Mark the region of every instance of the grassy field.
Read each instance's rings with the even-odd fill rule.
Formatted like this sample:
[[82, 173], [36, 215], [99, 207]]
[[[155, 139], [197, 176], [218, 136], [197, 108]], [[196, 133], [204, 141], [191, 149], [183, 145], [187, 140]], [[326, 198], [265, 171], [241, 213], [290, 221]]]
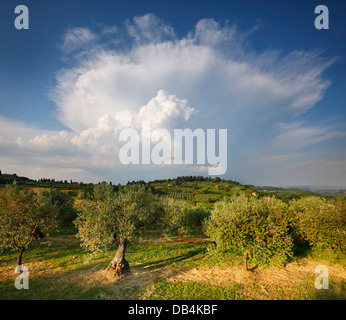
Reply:
[[[230, 254], [219, 256], [208, 253], [209, 240], [197, 237], [191, 238], [160, 238], [154, 231], [128, 245], [127, 257], [132, 271], [120, 280], [108, 275], [104, 271], [114, 252], [92, 256], [81, 247], [73, 228], [66, 228], [63, 232], [51, 234], [39, 243], [34, 243], [24, 254], [24, 264], [29, 268], [29, 290], [17, 290], [14, 285], [14, 280], [18, 275], [14, 273], [16, 261], [16, 253], [8, 251], [0, 255], [0, 299], [122, 299], [186, 300], [191, 299], [245, 300], [260, 299], [310, 299], [346, 299], [346, 275], [345, 266], [341, 261], [327, 262], [320, 257], [302, 257], [283, 267], [274, 267], [249, 271], [242, 270], [242, 258]], [[316, 276], [315, 267], [321, 264], [326, 265], [329, 271], [329, 289], [316, 290], [314, 284]]]

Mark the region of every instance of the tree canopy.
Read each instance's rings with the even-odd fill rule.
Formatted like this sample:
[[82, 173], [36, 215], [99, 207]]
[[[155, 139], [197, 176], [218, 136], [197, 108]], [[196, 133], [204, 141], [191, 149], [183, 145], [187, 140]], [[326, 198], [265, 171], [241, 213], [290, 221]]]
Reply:
[[155, 222], [155, 209], [154, 196], [143, 188], [136, 189], [130, 186], [123, 190], [115, 192], [113, 186], [106, 184], [95, 185], [95, 195], [101, 195], [96, 197], [94, 201], [87, 201], [81, 207], [80, 213], [74, 223], [78, 229], [77, 237], [81, 239], [82, 245], [89, 250], [95, 252], [102, 250], [105, 251], [112, 249], [118, 241], [119, 247], [116, 255], [110, 265], [110, 269], [115, 269], [117, 274], [122, 274], [124, 267], [128, 266], [125, 255], [127, 241], [133, 237], [135, 230], [151, 224]]
[[243, 195], [231, 197], [230, 199], [216, 202], [210, 218], [206, 223], [206, 233], [216, 244], [219, 251], [234, 250], [244, 255], [244, 265], [247, 269], [247, 258], [249, 257], [251, 261], [260, 265], [283, 262], [292, 254], [291, 250], [293, 245], [292, 240], [288, 232], [288, 220], [286, 217], [287, 205], [280, 200], [273, 198], [259, 198]]
[[57, 226], [57, 221], [58, 209], [57, 205], [53, 203], [52, 198], [49, 192], [30, 193], [20, 189], [15, 183], [12, 185], [6, 185], [5, 188], [0, 189], [0, 250], [8, 249], [20, 250], [18, 258], [18, 265], [21, 265], [23, 252], [31, 243], [34, 238], [44, 237], [42, 233]]

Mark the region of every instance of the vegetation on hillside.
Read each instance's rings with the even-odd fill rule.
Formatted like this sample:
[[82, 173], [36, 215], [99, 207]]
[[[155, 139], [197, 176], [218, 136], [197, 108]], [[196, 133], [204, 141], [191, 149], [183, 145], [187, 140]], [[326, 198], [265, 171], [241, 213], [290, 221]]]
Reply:
[[[139, 265], [150, 267], [164, 265], [186, 261], [196, 268], [207, 265], [211, 267], [239, 264], [243, 264], [245, 272], [285, 266], [315, 254], [325, 257], [329, 263], [345, 261], [346, 218], [346, 197], [317, 196], [308, 192], [281, 194], [256, 190], [253, 186], [245, 186], [235, 181], [191, 176], [165, 180], [129, 182], [125, 185], [114, 185], [105, 182], [80, 186], [74, 193], [56, 187], [32, 189], [31, 185], [8, 183], [0, 186], [0, 247], [3, 251], [2, 256], [11, 256], [10, 250], [17, 250], [17, 264], [22, 264], [22, 253], [26, 250], [25, 264], [31, 260], [30, 252], [41, 252], [37, 245], [47, 243], [51, 237], [40, 240], [43, 236], [70, 229], [75, 244], [72, 249], [62, 245], [56, 248], [56, 254], [64, 256], [64, 250], [71, 250], [67, 256], [95, 262], [103, 256], [104, 271], [119, 279]], [[180, 256], [172, 253], [164, 256], [169, 243], [178, 248], [179, 241], [189, 241], [199, 239], [189, 250]], [[151, 297], [161, 297], [159, 292], [172, 289], [161, 278], [158, 291]], [[148, 249], [158, 241], [164, 244], [159, 258], [157, 251], [152, 252]], [[46, 259], [42, 252], [39, 259]], [[138, 256], [134, 262], [133, 255]]]

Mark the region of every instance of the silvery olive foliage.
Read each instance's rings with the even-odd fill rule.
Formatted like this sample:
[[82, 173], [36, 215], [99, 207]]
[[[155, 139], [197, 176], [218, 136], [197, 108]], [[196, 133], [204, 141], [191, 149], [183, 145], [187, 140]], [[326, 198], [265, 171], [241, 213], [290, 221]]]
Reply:
[[156, 206], [154, 196], [148, 191], [143, 188], [136, 189], [129, 187], [124, 190], [115, 192], [112, 186], [102, 184], [95, 186], [95, 193], [100, 194], [98, 188], [102, 188], [104, 196], [100, 196], [95, 200], [85, 201], [80, 206], [78, 216], [74, 222], [78, 230], [77, 237], [81, 239], [82, 246], [88, 250], [94, 252], [111, 250], [117, 242], [125, 239], [129, 240], [133, 237], [136, 230], [154, 223], [155, 213]]
[[12, 184], [0, 189], [0, 249], [26, 249], [37, 235], [38, 227], [41, 234], [51, 229], [57, 229], [57, 218], [59, 211], [57, 204], [53, 203], [51, 194], [46, 191], [35, 193], [30, 193], [26, 190], [19, 188], [16, 184]]
[[335, 201], [328, 200], [315, 196], [308, 197], [305, 197], [298, 200], [291, 200], [289, 210], [294, 237], [303, 240], [308, 241], [311, 246], [315, 248], [328, 248], [339, 251], [345, 252], [346, 244], [346, 203], [344, 198], [340, 197]]
[[175, 201], [169, 198], [167, 198], [162, 201], [162, 207], [164, 213], [161, 219], [163, 230], [168, 234], [177, 234], [183, 236], [189, 235], [195, 233], [199, 233], [203, 231], [203, 226], [204, 220], [210, 216], [210, 211], [202, 205], [190, 206], [183, 201]]
[[287, 205], [280, 200], [275, 198], [257, 198], [253, 196], [244, 195], [236, 196], [216, 202], [210, 217], [205, 223], [206, 233], [215, 244], [218, 251], [226, 251], [230, 250], [240, 254], [247, 255], [249, 261], [261, 265], [280, 264], [286, 261], [292, 254], [292, 248], [293, 244], [292, 239], [288, 231]]

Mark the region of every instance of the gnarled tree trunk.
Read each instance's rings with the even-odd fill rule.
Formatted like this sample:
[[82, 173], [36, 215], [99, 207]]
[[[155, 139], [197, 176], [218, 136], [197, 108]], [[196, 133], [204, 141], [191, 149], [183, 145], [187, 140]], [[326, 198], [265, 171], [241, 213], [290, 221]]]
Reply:
[[113, 259], [108, 266], [106, 270], [109, 271], [114, 272], [115, 277], [116, 276], [120, 276], [131, 270], [130, 269], [129, 265], [125, 257], [126, 248], [127, 244], [127, 239], [120, 239], [120, 243], [116, 253]]

